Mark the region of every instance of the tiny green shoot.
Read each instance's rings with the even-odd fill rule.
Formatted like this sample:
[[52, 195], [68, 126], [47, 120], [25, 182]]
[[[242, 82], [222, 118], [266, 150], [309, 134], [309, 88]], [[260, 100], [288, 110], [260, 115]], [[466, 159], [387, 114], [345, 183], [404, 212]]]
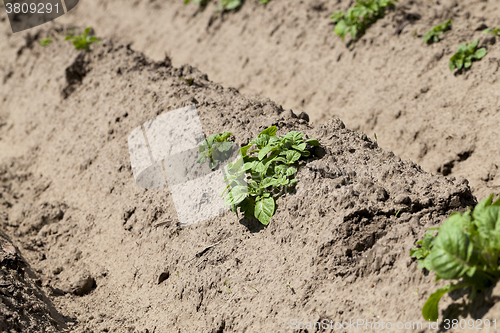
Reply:
[[[411, 249], [410, 256], [418, 259], [418, 268], [436, 272], [436, 281], [442, 280], [452, 280], [449, 284], [442, 287], [430, 295], [422, 310], [423, 317], [427, 320], [435, 321], [439, 318], [438, 304], [443, 295], [458, 289], [471, 288], [469, 299], [474, 299], [478, 291], [484, 290], [494, 285], [500, 278], [499, 258], [500, 254], [500, 199], [493, 202], [493, 194], [477, 204], [471, 214], [471, 208], [464, 213], [454, 212], [440, 227], [432, 228], [424, 235], [424, 239], [416, 242], [420, 247]], [[434, 230], [439, 230], [435, 237]]]
[[90, 45], [93, 43], [97, 43], [101, 41], [101, 39], [96, 38], [94, 34], [89, 36], [89, 34], [92, 29], [92, 27], [87, 27], [81, 35], [76, 36], [70, 35], [65, 38], [66, 42], [68, 40], [72, 40], [73, 44], [77, 50], [84, 50], [88, 52], [90, 52]]
[[230, 291], [228, 292], [232, 292], [230, 288], [228, 286], [227, 282], [227, 278], [226, 278], [224, 283], [225, 287]]
[[458, 69], [459, 70], [463, 68], [467, 69], [471, 67], [473, 61], [482, 59], [486, 54], [486, 48], [477, 49], [478, 40], [473, 41], [475, 42], [470, 43], [466, 43], [466, 45], [460, 44], [457, 52], [450, 58], [449, 65], [450, 70]]
[[49, 46], [51, 43], [53, 39], [54, 38], [49, 37], [44, 39], [43, 38], [40, 42], [40, 45], [44, 47]]
[[356, 0], [354, 7], [350, 8], [344, 13], [341, 11], [335, 13], [331, 15], [331, 20], [336, 24], [334, 32], [344, 40], [346, 35], [350, 34], [353, 39], [358, 39], [365, 33], [366, 29], [374, 23], [380, 18], [384, 17], [386, 9], [389, 7], [394, 7], [394, 3], [399, 0]]
[[491, 34], [495, 36], [496, 37], [498, 37], [499, 36], [500, 28], [497, 28], [491, 29], [488, 28], [484, 30], [483, 33], [487, 34]]
[[451, 29], [451, 25], [453, 21], [451, 19], [447, 21], [442, 23], [435, 26], [423, 36], [423, 38], [424, 42], [429, 44], [436, 43], [440, 41], [440, 36], [445, 32]]

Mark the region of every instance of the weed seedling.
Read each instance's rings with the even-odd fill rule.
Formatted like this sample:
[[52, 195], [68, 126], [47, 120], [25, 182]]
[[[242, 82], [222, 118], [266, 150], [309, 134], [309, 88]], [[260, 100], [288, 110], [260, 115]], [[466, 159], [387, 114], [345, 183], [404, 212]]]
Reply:
[[471, 67], [472, 61], [482, 59], [486, 54], [486, 48], [477, 49], [478, 41], [477, 39], [472, 43], [467, 43], [466, 45], [460, 44], [457, 52], [450, 58], [449, 65], [450, 70], [459, 69], [465, 68], [466, 69]]
[[365, 33], [366, 29], [380, 18], [384, 17], [386, 9], [389, 7], [394, 7], [394, 3], [399, 0], [356, 0], [356, 4], [345, 13], [341, 11], [332, 14], [331, 18], [336, 25], [334, 32], [344, 40], [345, 36], [350, 33], [350, 34], [353, 39], [361, 37]]
[[491, 34], [495, 36], [496, 37], [498, 37], [499, 36], [500, 28], [490, 29], [488, 28], [483, 31], [483, 33], [487, 34]]
[[[422, 310], [423, 317], [427, 320], [435, 321], [439, 318], [438, 304], [443, 295], [458, 289], [471, 288], [469, 299], [474, 299], [478, 291], [491, 287], [499, 280], [500, 276], [499, 258], [500, 254], [500, 198], [492, 204], [493, 194], [477, 204], [472, 213], [470, 209], [464, 213], [454, 212], [439, 228], [430, 228], [430, 232], [426, 233], [424, 239], [415, 243], [421, 247], [411, 249], [410, 256], [418, 259], [418, 268], [436, 272], [437, 280], [453, 280], [449, 284], [439, 289], [430, 295]], [[438, 231], [437, 235], [432, 234], [436, 230]]]
[[66, 37], [65, 40], [73, 40], [74, 47], [78, 50], [84, 50], [88, 52], [90, 52], [90, 45], [93, 43], [97, 43], [101, 41], [102, 40], [97, 38], [93, 35], [89, 36], [90, 30], [91, 32], [92, 27], [87, 27], [81, 35], [77, 36], [73, 36], [71, 35]]
[[445, 32], [451, 29], [451, 25], [453, 21], [451, 19], [447, 21], [437, 25], [433, 27], [430, 31], [426, 33], [423, 37], [424, 42], [429, 44], [436, 43], [440, 41], [440, 36]]
[[49, 46], [51, 44], [52, 40], [52, 38], [50, 37], [43, 39], [40, 41], [40, 45], [44, 47]]
[[255, 217], [264, 225], [268, 225], [275, 211], [275, 199], [281, 195], [288, 189], [293, 188], [298, 181], [294, 176], [301, 158], [310, 156], [310, 152], [306, 149], [307, 145], [319, 146], [319, 141], [312, 139], [304, 140], [302, 132], [292, 131], [283, 136], [276, 137], [277, 129], [275, 125], [261, 132], [258, 137], [239, 150], [241, 157], [234, 163], [228, 162], [225, 172], [224, 179], [228, 184], [223, 194], [228, 190], [224, 203], [232, 208], [230, 209], [237, 214], [237, 207], [247, 217]]

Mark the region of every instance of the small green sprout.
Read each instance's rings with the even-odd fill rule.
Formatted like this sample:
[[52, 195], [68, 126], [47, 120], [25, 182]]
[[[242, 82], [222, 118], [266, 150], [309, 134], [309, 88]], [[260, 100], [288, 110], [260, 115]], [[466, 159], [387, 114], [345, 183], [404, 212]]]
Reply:
[[487, 34], [491, 34], [495, 36], [496, 37], [498, 37], [499, 36], [500, 28], [490, 29], [488, 28], [483, 31], [483, 33]]
[[88, 36], [90, 32], [92, 28], [93, 27], [89, 27], [85, 29], [85, 31], [81, 34], [83, 35], [75, 36], [71, 35], [66, 37], [65, 40], [73, 40], [74, 47], [78, 50], [84, 50], [88, 52], [90, 52], [90, 48], [89, 48], [92, 43], [97, 43], [101, 41], [101, 39], [96, 38], [95, 35]]
[[[458, 289], [467, 288], [471, 289], [470, 299], [474, 299], [478, 291], [484, 290], [493, 286], [500, 278], [499, 258], [500, 254], [500, 199], [493, 202], [493, 194], [477, 204], [472, 213], [470, 209], [464, 213], [455, 212], [438, 228], [429, 228], [430, 232], [426, 233], [423, 240], [416, 242], [420, 247], [411, 249], [410, 256], [418, 259], [418, 268], [436, 272], [437, 280], [453, 280], [449, 284], [439, 289], [430, 295], [422, 310], [423, 317], [427, 320], [436, 321], [439, 316], [438, 305], [440, 300], [445, 294]], [[437, 235], [432, 234], [437, 229]]]
[[224, 283], [225, 287], [230, 291], [228, 292], [232, 292], [230, 288], [228, 287], [227, 278], [226, 278]]
[[429, 44], [434, 43], [436, 43], [440, 41], [440, 36], [445, 32], [451, 29], [451, 25], [453, 21], [451, 19], [447, 21], [437, 25], [433, 27], [430, 31], [426, 33], [423, 37], [424, 42]]
[[49, 46], [51, 43], [53, 39], [54, 38], [49, 37], [44, 39], [43, 38], [40, 42], [40, 45], [44, 47]]
[[386, 9], [389, 7], [394, 7], [394, 3], [399, 0], [356, 0], [356, 3], [354, 7], [348, 9], [346, 13], [340, 11], [333, 14], [331, 16], [332, 21], [336, 24], [334, 32], [344, 40], [345, 36], [350, 33], [351, 37], [354, 39], [361, 37], [365, 33], [366, 29], [380, 18], [384, 17]]
[[460, 44], [457, 52], [450, 58], [449, 65], [450, 70], [459, 69], [465, 68], [466, 69], [471, 67], [472, 61], [482, 59], [486, 54], [486, 48], [477, 49], [478, 40], [473, 41], [475, 42], [470, 43], [466, 43], [466, 45]]

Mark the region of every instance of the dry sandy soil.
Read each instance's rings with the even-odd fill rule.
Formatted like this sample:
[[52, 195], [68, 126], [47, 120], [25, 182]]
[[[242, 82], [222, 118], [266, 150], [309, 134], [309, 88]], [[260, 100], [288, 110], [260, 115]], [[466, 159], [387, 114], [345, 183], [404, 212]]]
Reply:
[[[424, 323], [416, 332], [434, 332], [423, 319], [420, 311], [429, 294], [446, 282], [434, 282], [434, 274], [424, 274], [408, 255], [413, 243], [424, 235], [426, 228], [440, 224], [452, 211], [462, 211], [500, 186], [498, 171], [498, 72], [500, 52], [495, 40], [475, 30], [482, 24], [498, 27], [498, 4], [492, 1], [462, 2], [401, 1], [395, 10], [371, 27], [359, 43], [348, 45], [333, 34], [328, 14], [348, 7], [350, 1], [302, 1], [294, 3], [274, 0], [265, 7], [249, 0], [235, 13], [215, 14], [212, 4], [202, 12], [179, 1], [82, 1], [74, 13], [27, 33], [11, 34], [4, 11], [0, 13], [0, 259], [0, 328], [8, 332], [292, 332], [291, 319], [310, 323], [318, 320]], [[322, 143], [298, 175], [297, 190], [280, 198], [275, 216], [268, 228], [229, 213], [189, 227], [180, 227], [170, 191], [143, 190], [134, 183], [126, 140], [133, 129], [157, 115], [191, 104], [196, 105], [205, 134], [232, 131], [241, 145], [267, 126], [276, 125], [280, 134], [297, 129]], [[462, 293], [445, 296], [440, 305], [440, 318], [500, 319], [500, 307], [494, 301], [500, 294], [496, 286], [469, 304]], [[463, 75], [452, 75], [446, 62], [459, 43], [480, 37], [489, 54]], [[93, 26], [103, 40], [88, 53], [77, 51], [64, 38], [71, 26]], [[418, 37], [434, 24], [454, 17], [454, 27], [439, 44], [426, 47]], [[309, 113], [311, 121], [295, 118], [288, 108]], [[49, 47], [41, 47], [38, 42], [49, 35], [55, 39]]]

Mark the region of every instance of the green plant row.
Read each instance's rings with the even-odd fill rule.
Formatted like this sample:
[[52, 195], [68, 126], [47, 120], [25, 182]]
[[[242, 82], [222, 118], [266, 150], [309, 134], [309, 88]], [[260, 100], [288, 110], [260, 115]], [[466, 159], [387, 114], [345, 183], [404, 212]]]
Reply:
[[[247, 217], [255, 217], [264, 225], [268, 225], [275, 211], [275, 201], [284, 191], [294, 187], [298, 180], [294, 178], [301, 158], [311, 156], [307, 146], [319, 146], [319, 142], [314, 139], [303, 139], [303, 132], [292, 131], [283, 136], [276, 137], [277, 129], [275, 125], [261, 132], [256, 139], [252, 140], [249, 144], [239, 149], [239, 157], [234, 163], [229, 160], [224, 173], [224, 180], [228, 185], [222, 194], [225, 198], [224, 202], [234, 213], [238, 214], [238, 208]], [[213, 135], [202, 143], [199, 148], [198, 163], [204, 163], [210, 158], [210, 165], [212, 169], [228, 157], [232, 142], [227, 140], [232, 133], [225, 132]]]
[[[430, 232], [426, 233], [424, 239], [415, 243], [421, 247], [411, 249], [410, 256], [418, 259], [418, 267], [436, 273], [436, 281], [442, 280], [451, 280], [451, 282], [430, 295], [423, 308], [422, 313], [426, 320], [436, 321], [439, 315], [438, 306], [440, 299], [447, 293], [464, 288], [471, 288], [470, 299], [474, 299], [477, 292], [492, 286], [500, 277], [499, 257], [500, 253], [500, 199], [492, 203], [493, 194], [477, 204], [471, 214], [470, 209], [464, 213], [454, 212], [439, 228], [430, 228]], [[438, 233], [434, 236], [436, 229]]]
[[341, 11], [332, 14], [331, 18], [336, 25], [334, 32], [343, 39], [349, 33], [353, 39], [357, 39], [363, 35], [368, 27], [385, 15], [385, 12], [388, 7], [394, 7], [394, 3], [399, 0], [356, 0], [354, 7], [350, 8], [344, 13]]

